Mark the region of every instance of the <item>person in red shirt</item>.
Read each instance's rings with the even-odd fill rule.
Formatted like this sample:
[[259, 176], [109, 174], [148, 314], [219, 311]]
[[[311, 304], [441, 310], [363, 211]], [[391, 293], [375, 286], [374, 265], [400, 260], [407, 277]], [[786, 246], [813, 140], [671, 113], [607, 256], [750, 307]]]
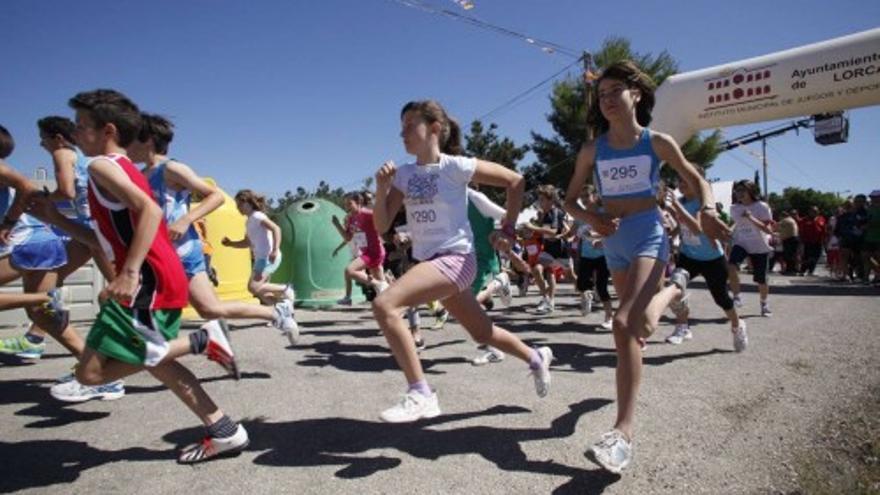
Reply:
[[812, 276], [822, 252], [822, 247], [826, 239], [826, 219], [820, 214], [817, 206], [811, 206], [798, 220], [799, 234], [803, 249], [802, 261], [799, 272], [802, 275], [808, 274]]

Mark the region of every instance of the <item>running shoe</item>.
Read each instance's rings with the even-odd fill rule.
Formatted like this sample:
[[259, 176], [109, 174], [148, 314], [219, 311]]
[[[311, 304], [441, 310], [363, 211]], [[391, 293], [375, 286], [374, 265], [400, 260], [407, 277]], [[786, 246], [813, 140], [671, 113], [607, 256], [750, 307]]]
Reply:
[[503, 272], [494, 277], [500, 284], [496, 290], [496, 293], [505, 307], [509, 307], [512, 302], [512, 293], [509, 275], [505, 272]]
[[554, 301], [544, 297], [535, 308], [535, 314], [547, 314], [552, 313], [555, 309], [555, 305]]
[[46, 345], [44, 341], [38, 344], [31, 343], [23, 334], [19, 336], [11, 337], [0, 340], [0, 354], [11, 355], [23, 360], [36, 361], [40, 359], [45, 351]]
[[41, 305], [41, 310], [45, 313], [53, 318], [53, 322], [57, 329], [62, 330], [69, 324], [69, 310], [65, 308], [63, 301], [63, 294], [61, 288], [53, 288], [48, 291], [47, 294], [51, 300]]
[[530, 373], [533, 377], [537, 395], [542, 398], [546, 396], [549, 391], [551, 382], [550, 368], [553, 358], [553, 354], [550, 348], [545, 346], [537, 349], [537, 351], [541, 357], [541, 363], [539, 368], [531, 371]]
[[444, 307], [437, 313], [435, 313], [435, 323], [431, 328], [435, 330], [442, 329], [449, 318], [449, 313]]
[[419, 353], [424, 350], [425, 350], [426, 346], [426, 344], [423, 338], [418, 338], [420, 339], [414, 339], [414, 342], [416, 350]]
[[486, 350], [480, 355], [476, 357], [471, 361], [472, 365], [476, 366], [480, 366], [492, 363], [497, 363], [503, 361], [506, 355], [501, 351], [495, 348], [490, 346], [486, 346]]
[[666, 338], [666, 342], [673, 345], [680, 345], [683, 341], [692, 339], [693, 335], [689, 328], [688, 324], [677, 324], [672, 334], [671, 334]]
[[607, 330], [611, 330], [613, 327], [613, 319], [611, 318], [607, 318], [601, 325], [600, 323], [600, 327]]
[[232, 376], [237, 380], [240, 380], [240, 372], [226, 331], [220, 323], [216, 320], [211, 320], [201, 327], [206, 330], [208, 335], [208, 343], [204, 353], [208, 359], [217, 363], [227, 371]]
[[[75, 403], [88, 401], [93, 399], [108, 400], [116, 400], [121, 398], [125, 395], [124, 382], [120, 380], [101, 385], [92, 386], [84, 385], [71, 376], [69, 380], [56, 382], [50, 389], [51, 396], [59, 401]], [[65, 376], [60, 379], [63, 380], [68, 377]]]
[[736, 352], [743, 352], [747, 348], [748, 344], [748, 337], [746, 327], [746, 323], [743, 319], [739, 321], [739, 326], [733, 329], [733, 342], [734, 348]]
[[411, 390], [406, 393], [395, 406], [385, 410], [380, 414], [380, 419], [389, 423], [399, 423], [412, 422], [424, 418], [431, 418], [439, 416], [441, 412], [436, 392], [432, 392], [431, 396], [425, 396], [417, 391]]
[[587, 459], [609, 472], [618, 474], [629, 465], [633, 457], [633, 452], [632, 443], [626, 439], [622, 432], [616, 429], [602, 435], [599, 441], [592, 445], [585, 453]]
[[286, 284], [283, 293], [283, 298], [288, 300], [292, 302], [295, 300], [295, 292], [291, 284], [287, 283], [289, 284]]
[[273, 326], [279, 330], [288, 340], [290, 345], [295, 345], [299, 336], [299, 330], [298, 325], [295, 319], [293, 304], [291, 300], [284, 300], [274, 305], [274, 313]]
[[375, 287], [377, 295], [382, 292], [386, 290], [389, 286], [390, 284], [387, 282], [383, 280], [384, 281], [374, 281], [373, 284]]
[[239, 454], [249, 445], [249, 438], [247, 432], [241, 424], [238, 423], [235, 434], [227, 438], [219, 438], [207, 436], [199, 443], [191, 445], [183, 449], [178, 458], [178, 463], [183, 464], [193, 464], [206, 461], [219, 456], [234, 456]]
[[347, 296], [344, 297], [336, 301], [337, 304], [343, 306], [350, 306], [352, 305], [352, 301], [351, 297]]
[[588, 316], [592, 312], [593, 296], [592, 291], [586, 291], [581, 294], [580, 304], [580, 308], [582, 316]]
[[734, 305], [734, 307], [739, 308], [741, 308], [743, 305], [742, 301], [739, 295], [736, 295], [732, 297], [732, 298]]
[[773, 314], [770, 308], [768, 303], [762, 301], [761, 306], [761, 316], [764, 317], [772, 317]]

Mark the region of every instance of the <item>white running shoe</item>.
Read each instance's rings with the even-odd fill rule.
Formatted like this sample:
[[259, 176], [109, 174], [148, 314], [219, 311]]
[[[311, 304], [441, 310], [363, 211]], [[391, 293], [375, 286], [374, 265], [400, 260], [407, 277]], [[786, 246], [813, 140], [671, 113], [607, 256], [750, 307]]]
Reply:
[[613, 327], [613, 318], [609, 318], [603, 322], [600, 326], [602, 328], [607, 330], [611, 330]]
[[289, 300], [292, 304], [295, 300], [295, 292], [293, 288], [290, 284], [286, 284], [283, 293], [283, 298]]
[[295, 319], [293, 304], [292, 300], [284, 300], [274, 305], [274, 313], [273, 326], [280, 331], [283, 335], [287, 337], [290, 345], [295, 345], [299, 336], [299, 330], [298, 325]]
[[629, 465], [633, 457], [633, 450], [632, 443], [625, 438], [622, 432], [616, 429], [602, 435], [600, 439], [588, 449], [585, 453], [586, 458], [606, 470], [612, 473], [618, 474]]
[[761, 305], [761, 316], [764, 317], [772, 317], [773, 314], [767, 302], [762, 302]]
[[495, 277], [495, 278], [500, 284], [496, 290], [496, 293], [505, 307], [509, 307], [512, 302], [512, 291], [509, 276], [506, 272], [502, 272]]
[[475, 358], [471, 361], [472, 365], [476, 366], [480, 366], [492, 363], [497, 363], [503, 361], [506, 355], [500, 350], [490, 346], [487, 346], [485, 352]]
[[384, 281], [374, 281], [372, 282], [376, 290], [377, 295], [381, 293], [386, 290], [389, 286], [390, 284], [387, 282], [383, 280]]
[[535, 314], [547, 314], [551, 313], [555, 311], [555, 304], [554, 300], [544, 297], [535, 308]]
[[417, 391], [411, 390], [406, 393], [396, 405], [384, 411], [380, 414], [380, 419], [389, 423], [399, 423], [412, 422], [424, 418], [431, 418], [439, 416], [441, 412], [436, 392], [432, 392], [431, 396], [425, 396]]
[[748, 344], [748, 338], [746, 326], [746, 323], [743, 319], [739, 321], [739, 326], [733, 329], [733, 342], [734, 348], [736, 352], [743, 352], [747, 348]]
[[677, 345], [681, 344], [684, 340], [691, 340], [693, 336], [687, 324], [677, 324], [675, 327], [674, 332], [666, 338], [666, 342], [667, 342], [673, 345]]
[[[105, 384], [93, 386], [83, 385], [74, 378], [72, 377], [64, 381], [59, 381], [49, 389], [52, 397], [59, 401], [75, 403], [88, 401], [92, 399], [109, 400], [116, 400], [121, 398], [125, 395], [124, 382], [119, 380]], [[66, 376], [61, 379], [67, 378]]]
[[199, 443], [191, 445], [183, 449], [178, 458], [178, 463], [183, 464], [193, 464], [209, 460], [222, 455], [231, 456], [237, 455], [245, 449], [249, 443], [249, 438], [247, 432], [241, 424], [238, 424], [236, 431], [231, 437], [225, 438], [218, 438], [207, 436]]
[[551, 382], [550, 367], [553, 360], [553, 355], [552, 350], [548, 347], [544, 346], [537, 349], [537, 351], [541, 357], [541, 364], [539, 368], [531, 371], [530, 373], [533, 377], [537, 395], [542, 398], [546, 396], [549, 391]]
[[743, 304], [741, 298], [737, 295], [732, 297], [734, 307], [738, 308], [742, 308]]
[[593, 299], [593, 295], [592, 291], [586, 291], [581, 294], [580, 307], [582, 316], [588, 316], [592, 311]]
[[210, 360], [216, 362], [237, 380], [240, 380], [240, 374], [234, 354], [225, 329], [219, 320], [211, 320], [201, 327], [207, 331], [209, 341], [203, 354]]

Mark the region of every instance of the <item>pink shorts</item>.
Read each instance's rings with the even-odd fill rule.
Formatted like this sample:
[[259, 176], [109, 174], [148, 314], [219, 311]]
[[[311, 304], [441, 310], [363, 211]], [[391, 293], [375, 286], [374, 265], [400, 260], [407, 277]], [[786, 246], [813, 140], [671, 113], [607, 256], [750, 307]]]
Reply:
[[365, 263], [366, 267], [371, 269], [376, 268], [381, 268], [384, 262], [385, 258], [385, 254], [384, 250], [372, 251], [364, 249], [361, 250], [359, 258]]
[[443, 275], [457, 286], [459, 292], [469, 290], [476, 276], [477, 266], [475, 254], [473, 252], [466, 254], [452, 253], [440, 254], [426, 261], [436, 268]]

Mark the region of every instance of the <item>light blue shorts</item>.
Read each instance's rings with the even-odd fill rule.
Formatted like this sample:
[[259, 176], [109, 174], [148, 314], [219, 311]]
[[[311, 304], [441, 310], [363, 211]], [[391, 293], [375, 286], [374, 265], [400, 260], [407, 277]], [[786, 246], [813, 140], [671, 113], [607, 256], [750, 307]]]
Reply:
[[663, 226], [660, 211], [656, 209], [651, 209], [622, 218], [616, 232], [604, 240], [604, 250], [609, 271], [625, 271], [635, 258], [642, 257], [652, 258], [667, 262], [669, 258], [670, 249], [668, 236]]
[[252, 272], [262, 277], [267, 277], [276, 271], [280, 265], [283, 257], [280, 252], [274, 263], [271, 263], [268, 258], [259, 258], [255, 259]]

